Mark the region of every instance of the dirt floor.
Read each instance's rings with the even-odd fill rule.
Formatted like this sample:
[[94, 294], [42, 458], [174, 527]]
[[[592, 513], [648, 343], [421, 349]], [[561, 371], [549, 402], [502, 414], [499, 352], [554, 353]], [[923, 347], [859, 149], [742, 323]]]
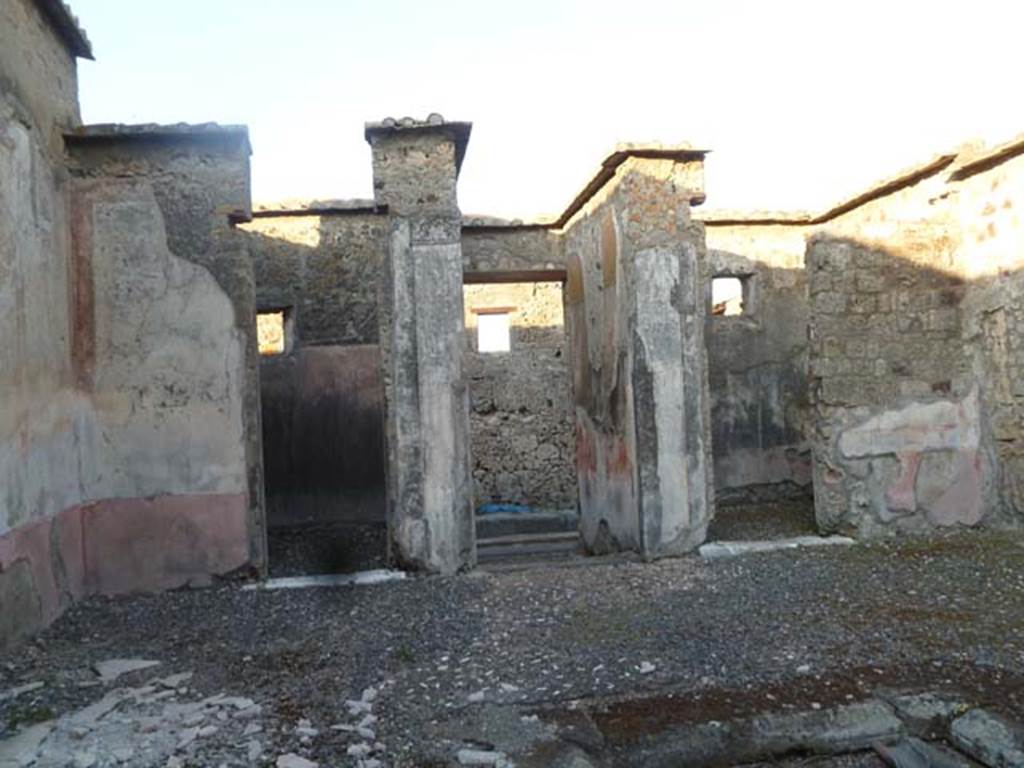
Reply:
[[282, 528], [271, 528], [268, 532], [268, 550], [270, 577], [348, 573], [386, 567], [386, 528], [385, 524], [329, 523], [320, 522]]
[[717, 509], [708, 532], [708, 541], [738, 541], [767, 540], [817, 534], [813, 503], [813, 499], [724, 506]]
[[[631, 748], [681, 724], [860, 701], [882, 689], [949, 690], [1024, 721], [1024, 537], [1018, 534], [973, 531], [901, 542], [759, 554], [711, 562], [692, 556], [652, 563], [594, 561], [589, 566], [418, 578], [378, 585], [283, 591], [246, 591], [237, 583], [161, 595], [91, 600], [75, 607], [38, 638], [0, 659], [0, 739], [34, 722], [51, 720], [96, 701], [115, 686], [142, 688], [155, 678], [191, 671], [194, 676], [174, 694], [181, 701], [222, 694], [253, 699], [258, 724], [234, 727], [226, 714], [184, 749], [179, 765], [273, 765], [279, 755], [297, 753], [325, 765], [454, 766], [459, 749], [501, 749], [522, 765], [631, 765]], [[90, 666], [111, 657], [159, 660], [160, 666], [102, 684]], [[863, 755], [822, 760], [800, 757], [779, 765], [878, 765], [877, 759]], [[576, 763], [544, 758], [552, 740], [581, 752]], [[37, 681], [43, 686], [3, 701], [3, 691]], [[585, 719], [586, 726], [574, 737], [573, 718]]]

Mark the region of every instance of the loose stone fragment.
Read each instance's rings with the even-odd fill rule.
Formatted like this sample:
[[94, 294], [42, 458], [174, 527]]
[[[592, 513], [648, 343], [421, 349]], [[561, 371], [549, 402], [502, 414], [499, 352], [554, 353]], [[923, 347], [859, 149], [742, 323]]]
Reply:
[[53, 722], [46, 722], [29, 727], [7, 740], [0, 742], [0, 767], [29, 765], [34, 761], [38, 749], [53, 729]]
[[889, 745], [877, 744], [873, 747], [886, 763], [894, 768], [971, 768], [970, 763], [964, 758], [949, 751], [929, 744], [916, 738], [911, 737]]
[[162, 662], [157, 661], [138, 659], [112, 659], [96, 663], [93, 667], [95, 672], [100, 678], [102, 682], [112, 682], [122, 675], [127, 673], [149, 668], [160, 664]]
[[318, 768], [319, 764], [315, 762], [306, 759], [293, 753], [288, 753], [277, 758], [276, 768]]
[[490, 751], [467, 749], [458, 750], [457, 759], [460, 765], [467, 766], [496, 766], [505, 765], [507, 761], [505, 754], [497, 751]]
[[371, 745], [364, 743], [360, 743], [349, 746], [346, 753], [351, 757], [361, 758], [369, 756], [373, 751]]
[[0, 701], [13, 699], [23, 694], [37, 690], [44, 687], [45, 683], [40, 681], [33, 682], [12, 688], [0, 693]]
[[983, 764], [997, 768], [1007, 768], [1011, 766], [1024, 766], [1024, 728], [1008, 721], [1002, 717], [982, 709], [975, 709], [954, 720], [951, 727], [951, 736], [955, 746]]

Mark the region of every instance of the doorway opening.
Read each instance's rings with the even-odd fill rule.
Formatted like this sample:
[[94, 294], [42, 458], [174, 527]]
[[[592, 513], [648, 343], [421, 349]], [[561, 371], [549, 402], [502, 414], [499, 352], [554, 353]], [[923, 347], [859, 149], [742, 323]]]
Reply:
[[562, 282], [558, 281], [478, 283], [464, 284], [465, 336], [465, 372], [470, 394], [470, 426], [478, 554], [480, 562], [529, 557], [575, 554], [579, 550], [577, 487], [571, 382], [567, 359]]

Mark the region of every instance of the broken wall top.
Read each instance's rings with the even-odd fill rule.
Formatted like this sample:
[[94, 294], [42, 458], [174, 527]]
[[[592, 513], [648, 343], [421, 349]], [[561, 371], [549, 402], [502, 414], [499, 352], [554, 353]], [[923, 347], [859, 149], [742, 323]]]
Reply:
[[77, 18], [72, 12], [69, 6], [59, 0], [34, 0], [35, 4], [54, 29], [67, 48], [74, 56], [91, 60], [94, 58], [91, 45]]

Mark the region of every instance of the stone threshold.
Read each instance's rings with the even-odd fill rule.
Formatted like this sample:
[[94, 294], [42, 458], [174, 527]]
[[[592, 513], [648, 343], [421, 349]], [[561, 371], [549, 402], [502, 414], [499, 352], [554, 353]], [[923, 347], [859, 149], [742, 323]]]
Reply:
[[698, 547], [699, 555], [706, 560], [722, 559], [750, 554], [763, 553], [809, 547], [836, 546], [849, 546], [857, 543], [854, 539], [841, 536], [822, 537], [818, 536], [800, 536], [786, 539], [758, 541], [733, 541], [711, 542]]
[[344, 586], [357, 586], [377, 584], [403, 580], [408, 576], [404, 571], [385, 569], [370, 570], [347, 574], [329, 574], [273, 578], [261, 582], [243, 585], [242, 591], [262, 591]]

